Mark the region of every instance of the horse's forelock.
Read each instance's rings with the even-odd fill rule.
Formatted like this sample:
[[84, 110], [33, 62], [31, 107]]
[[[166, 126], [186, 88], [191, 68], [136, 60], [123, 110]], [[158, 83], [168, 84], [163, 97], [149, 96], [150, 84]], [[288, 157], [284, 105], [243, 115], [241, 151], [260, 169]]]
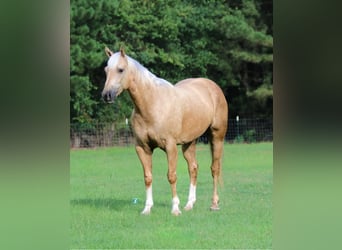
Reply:
[[118, 63], [120, 56], [120, 52], [117, 52], [113, 54], [109, 59], [107, 63], [108, 67], [113, 68], [111, 67], [115, 67]]

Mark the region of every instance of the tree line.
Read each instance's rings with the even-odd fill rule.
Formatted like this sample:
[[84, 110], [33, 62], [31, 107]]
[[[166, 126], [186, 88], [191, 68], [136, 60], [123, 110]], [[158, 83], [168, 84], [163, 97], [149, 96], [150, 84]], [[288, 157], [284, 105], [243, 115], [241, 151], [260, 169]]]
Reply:
[[126, 92], [112, 104], [106, 104], [100, 99], [105, 80], [104, 69], [107, 59], [103, 49], [107, 46], [116, 52], [123, 45], [127, 54], [138, 61], [156, 75], [169, 81], [174, 84], [183, 79], [193, 77], [206, 77], [216, 82], [222, 89], [229, 103], [229, 117], [272, 117], [273, 111], [273, 30], [272, 1], [268, 0], [184, 0], [71, 0], [70, 36], [70, 122], [86, 126], [95, 122], [103, 122], [124, 121], [126, 117], [130, 117], [133, 106]]

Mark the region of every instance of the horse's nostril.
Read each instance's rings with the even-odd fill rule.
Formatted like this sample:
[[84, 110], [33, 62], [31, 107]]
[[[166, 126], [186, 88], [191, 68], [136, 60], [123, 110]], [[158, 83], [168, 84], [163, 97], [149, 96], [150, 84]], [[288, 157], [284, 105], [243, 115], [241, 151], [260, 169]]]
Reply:
[[111, 92], [102, 92], [102, 97], [104, 101], [109, 101], [111, 96], [110, 93]]
[[102, 92], [102, 97], [105, 102], [111, 103], [113, 102], [116, 95], [115, 93], [117, 92], [114, 91], [106, 91]]

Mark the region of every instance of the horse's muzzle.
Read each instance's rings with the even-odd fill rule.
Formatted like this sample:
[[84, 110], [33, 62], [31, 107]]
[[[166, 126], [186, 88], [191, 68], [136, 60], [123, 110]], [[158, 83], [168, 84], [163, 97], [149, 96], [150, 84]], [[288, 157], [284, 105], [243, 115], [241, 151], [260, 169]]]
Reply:
[[116, 96], [116, 92], [114, 91], [103, 91], [102, 93], [102, 97], [105, 102], [109, 103], [113, 103]]

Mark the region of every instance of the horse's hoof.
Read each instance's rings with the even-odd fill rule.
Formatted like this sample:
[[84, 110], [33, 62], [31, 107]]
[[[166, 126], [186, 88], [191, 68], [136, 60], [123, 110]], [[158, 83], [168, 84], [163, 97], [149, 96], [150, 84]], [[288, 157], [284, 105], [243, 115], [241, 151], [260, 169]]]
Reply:
[[171, 215], [177, 216], [181, 215], [181, 211], [180, 210], [176, 210], [171, 212], [173, 214]]
[[189, 203], [191, 204], [187, 204], [184, 208], [185, 211], [189, 211], [193, 209], [193, 204]]
[[215, 206], [211, 206], [210, 209], [212, 211], [219, 211], [220, 209], [216, 204]]
[[143, 211], [142, 210], [141, 215], [150, 215], [150, 211]]
[[185, 209], [183, 210], [188, 211], [192, 210], [193, 207], [189, 205], [188, 205], [183, 208]]
[[151, 212], [151, 208], [147, 208], [145, 207], [143, 211], [142, 210], [141, 215], [150, 215]]

